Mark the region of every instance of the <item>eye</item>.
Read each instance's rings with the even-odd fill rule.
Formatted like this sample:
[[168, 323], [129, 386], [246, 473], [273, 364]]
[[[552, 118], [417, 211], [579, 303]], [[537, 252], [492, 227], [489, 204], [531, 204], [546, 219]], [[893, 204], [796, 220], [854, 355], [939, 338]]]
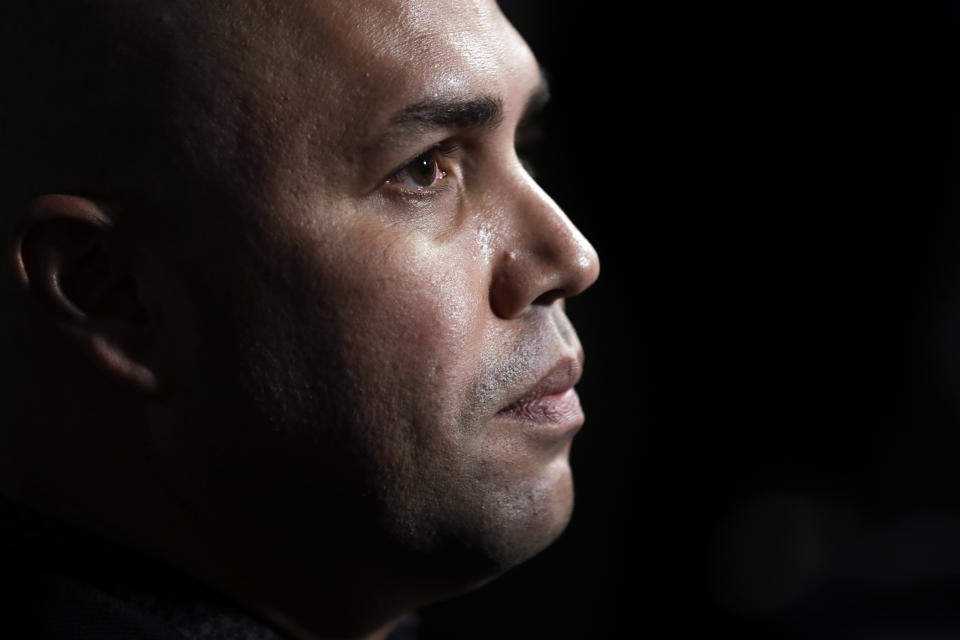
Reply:
[[443, 159], [454, 152], [456, 147], [448, 147], [437, 145], [425, 151], [411, 160], [386, 181], [393, 184], [406, 191], [417, 193], [433, 190], [438, 188], [446, 177], [448, 172], [443, 168]]
[[431, 148], [413, 159], [389, 180], [403, 187], [417, 191], [433, 188], [445, 177], [446, 172], [440, 168], [438, 161], [439, 148]]

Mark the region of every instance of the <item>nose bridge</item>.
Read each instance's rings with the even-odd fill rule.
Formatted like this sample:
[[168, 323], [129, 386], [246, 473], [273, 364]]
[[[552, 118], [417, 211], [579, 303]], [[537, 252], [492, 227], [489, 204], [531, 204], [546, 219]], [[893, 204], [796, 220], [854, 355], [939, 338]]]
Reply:
[[522, 314], [530, 305], [548, 305], [559, 299], [574, 296], [586, 289], [596, 280], [599, 272], [599, 259], [593, 247], [548, 194], [525, 173], [516, 183], [506, 208], [507, 221], [505, 239], [496, 263], [491, 292], [491, 305], [498, 316], [509, 318]]

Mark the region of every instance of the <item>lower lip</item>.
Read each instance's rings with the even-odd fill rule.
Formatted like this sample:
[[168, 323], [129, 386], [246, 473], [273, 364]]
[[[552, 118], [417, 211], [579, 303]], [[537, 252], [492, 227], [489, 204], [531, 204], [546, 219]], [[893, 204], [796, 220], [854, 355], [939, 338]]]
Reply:
[[534, 400], [500, 411], [499, 415], [516, 419], [525, 422], [534, 423], [540, 425], [554, 427], [562, 431], [570, 431], [578, 429], [584, 421], [584, 416], [578, 396], [573, 386], [565, 391], [555, 394], [543, 396]]

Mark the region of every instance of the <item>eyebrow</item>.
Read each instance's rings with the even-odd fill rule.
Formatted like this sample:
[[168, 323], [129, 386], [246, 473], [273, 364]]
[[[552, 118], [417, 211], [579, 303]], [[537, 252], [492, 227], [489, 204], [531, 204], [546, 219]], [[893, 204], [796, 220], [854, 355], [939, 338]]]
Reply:
[[[441, 128], [472, 129], [495, 128], [503, 120], [504, 108], [502, 100], [498, 97], [490, 95], [483, 95], [472, 98], [454, 98], [434, 97], [423, 100], [403, 108], [395, 114], [391, 120], [392, 129], [402, 131], [422, 131]], [[545, 74], [541, 69], [540, 80], [537, 87], [526, 104], [520, 120], [521, 126], [530, 120], [548, 101], [550, 94]]]
[[463, 128], [492, 128], [498, 125], [502, 119], [504, 111], [502, 101], [494, 96], [485, 95], [470, 99], [457, 99], [431, 98], [411, 105], [398, 112], [392, 119], [392, 125], [400, 129]]

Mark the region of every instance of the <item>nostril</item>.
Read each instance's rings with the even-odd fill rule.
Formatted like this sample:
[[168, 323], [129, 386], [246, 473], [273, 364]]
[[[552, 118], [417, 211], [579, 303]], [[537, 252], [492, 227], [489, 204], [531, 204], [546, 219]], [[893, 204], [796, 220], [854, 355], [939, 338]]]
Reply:
[[562, 289], [551, 289], [537, 297], [533, 302], [533, 304], [547, 306], [555, 302], [556, 300], [564, 298], [566, 295]]

